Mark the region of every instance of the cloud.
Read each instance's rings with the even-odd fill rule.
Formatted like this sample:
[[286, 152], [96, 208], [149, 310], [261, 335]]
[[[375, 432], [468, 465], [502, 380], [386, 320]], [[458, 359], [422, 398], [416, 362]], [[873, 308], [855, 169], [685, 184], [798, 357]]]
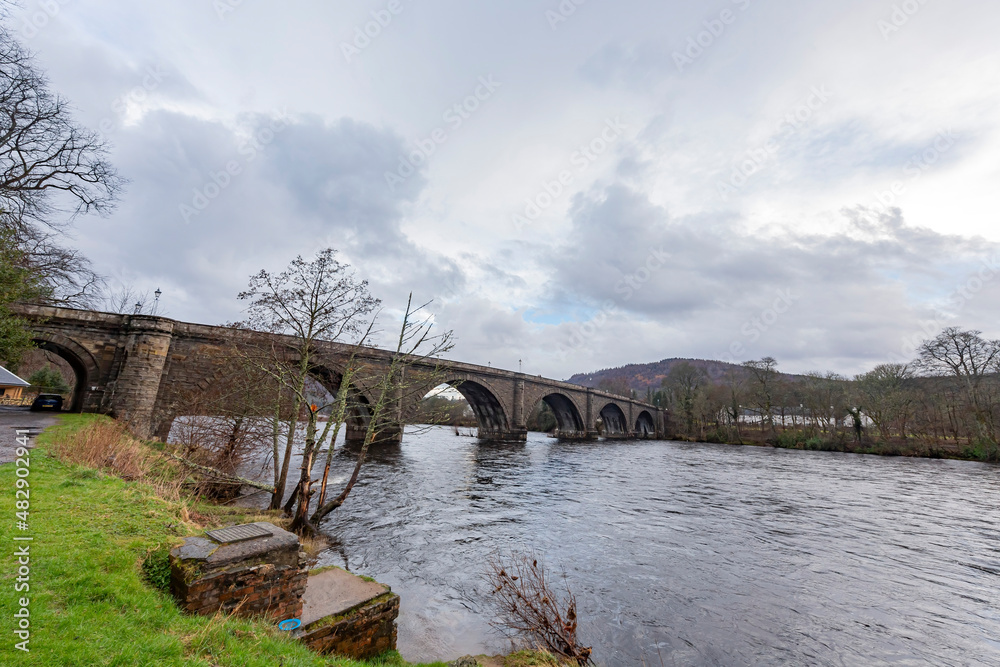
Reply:
[[385, 186], [384, 171], [392, 168], [403, 145], [399, 136], [347, 118], [328, 124], [317, 119], [256, 114], [243, 116], [233, 126], [166, 111], [148, 113], [139, 124], [123, 132], [117, 155], [119, 168], [133, 180], [129, 195], [112, 219], [83, 221], [80, 240], [91, 256], [107, 267], [143, 266], [144, 281], [167, 281], [163, 303], [201, 321], [218, 322], [237, 317], [235, 296], [250, 274], [261, 268], [279, 269], [297, 254], [308, 255], [327, 244], [339, 248], [388, 301], [405, 300], [405, 290], [412, 288], [431, 294], [440, 283], [462, 281], [455, 264], [446, 258], [438, 258], [411, 243], [400, 229], [405, 206], [417, 196], [425, 181], [418, 174], [394, 193]]
[[[221, 19], [207, 4], [65, 3], [30, 42], [57, 90], [71, 99], [81, 120], [96, 128], [109, 119], [114, 163], [133, 182], [118, 211], [107, 219], [80, 219], [75, 240], [104, 273], [126, 276], [144, 290], [163, 289], [162, 305], [172, 317], [215, 323], [240, 316], [235, 295], [259, 268], [280, 269], [292, 258], [328, 245], [338, 248], [386, 305], [386, 329], [412, 290], [419, 301], [434, 298], [437, 323], [458, 333], [456, 357], [564, 377], [579, 371], [671, 356], [721, 357], [740, 345], [745, 359], [770, 354], [797, 370], [816, 368], [850, 372], [886, 358], [943, 312], [951, 323], [997, 332], [992, 309], [1000, 280], [987, 279], [965, 299], [952, 298], [996, 249], [1000, 136], [1000, 64], [990, 27], [1000, 8], [972, 0], [926, 5], [899, 32], [884, 40], [876, 25], [892, 8], [854, 0], [838, 3], [586, 3], [554, 32], [536, 2], [412, 4], [353, 61], [346, 63], [339, 44], [371, 18], [364, 7], [310, 1], [280, 14], [246, 2]], [[442, 122], [442, 114], [488, 74], [504, 85], [412, 175], [389, 189], [384, 173]], [[572, 163], [571, 155], [612, 117], [629, 126], [619, 142], [582, 171], [533, 225], [517, 231], [510, 217]], [[781, 146], [731, 196], [720, 198], [719, 183], [770, 140]], [[679, 68], [673, 54], [713, 27], [725, 8], [737, 15], [688, 67]], [[831, 95], [791, 130], [782, 123], [824, 85]], [[954, 146], [914, 166], [944, 130], [956, 133]], [[769, 324], [776, 298], [790, 290], [793, 304]]]
[[[564, 333], [563, 344], [578, 353], [584, 348], [603, 349], [620, 337], [629, 322], [643, 322], [638, 331], [658, 331], [659, 340], [646, 342], [630, 335], [630, 348], [646, 346], [644, 361], [663, 356], [727, 357], [739, 361], [771, 354], [802, 369], [836, 367], [851, 358], [854, 365], [879, 361], [899, 351], [901, 341], [944, 304], [962, 279], [975, 274], [983, 263], [1000, 254], [1000, 244], [906, 225], [898, 208], [882, 215], [862, 209], [844, 210], [844, 226], [825, 234], [780, 230], [750, 230], [738, 217], [675, 219], [640, 192], [615, 184], [577, 198], [572, 211], [573, 225], [566, 244], [553, 258], [552, 301], [591, 305], [591, 313], [613, 312], [582, 345], [573, 339], [599, 315], [592, 315]], [[968, 301], [966, 311], [983, 308], [997, 288], [989, 279], [985, 292]]]

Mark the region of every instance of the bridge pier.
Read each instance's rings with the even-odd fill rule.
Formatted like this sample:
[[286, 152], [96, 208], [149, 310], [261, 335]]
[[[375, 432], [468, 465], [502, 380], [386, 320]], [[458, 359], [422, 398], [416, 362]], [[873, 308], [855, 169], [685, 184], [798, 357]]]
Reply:
[[498, 442], [526, 442], [528, 430], [525, 426], [518, 427], [516, 426], [502, 431], [491, 432], [485, 431], [480, 427], [477, 436], [479, 440]]
[[598, 434], [596, 430], [590, 431], [561, 431], [557, 429], [551, 435], [560, 440], [575, 441], [590, 441], [598, 439]]
[[148, 438], [152, 435], [153, 417], [164, 369], [171, 344], [174, 321], [153, 316], [132, 315], [128, 317], [124, 353], [121, 369], [114, 383], [110, 402], [111, 414], [128, 425], [138, 438]]
[[[377, 438], [373, 444], [388, 444], [397, 445], [401, 443], [403, 434], [403, 424], [386, 424], [379, 431]], [[352, 447], [359, 447], [363, 444], [365, 436], [367, 432], [367, 427], [358, 425], [348, 421], [345, 425], [345, 444]]]

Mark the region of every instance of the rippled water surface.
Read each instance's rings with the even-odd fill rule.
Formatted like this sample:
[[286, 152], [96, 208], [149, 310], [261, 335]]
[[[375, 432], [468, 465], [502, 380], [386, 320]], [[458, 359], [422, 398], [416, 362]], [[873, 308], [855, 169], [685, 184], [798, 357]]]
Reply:
[[[1000, 541], [996, 530], [1000, 497], [1000, 468], [982, 464], [653, 441], [564, 443], [531, 433], [527, 445], [490, 445], [440, 428], [406, 435], [401, 446], [376, 451], [352, 496], [322, 527], [337, 539], [320, 560], [378, 578], [402, 596], [398, 648], [409, 659], [442, 659], [502, 647], [488, 629], [478, 593], [485, 558], [496, 549], [536, 549], [550, 567], [564, 570], [581, 606], [581, 635], [602, 665], [1000, 665]], [[346, 478], [352, 458], [343, 450], [336, 459], [338, 478]]]

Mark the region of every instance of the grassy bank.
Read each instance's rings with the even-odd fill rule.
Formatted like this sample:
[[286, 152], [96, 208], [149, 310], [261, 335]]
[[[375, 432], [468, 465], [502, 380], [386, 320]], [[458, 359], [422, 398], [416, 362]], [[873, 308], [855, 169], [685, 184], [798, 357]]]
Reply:
[[846, 432], [819, 434], [798, 430], [786, 430], [773, 434], [757, 431], [744, 431], [738, 439], [733, 433], [721, 430], [706, 432], [703, 438], [696, 438], [675, 434], [671, 439], [690, 442], [706, 442], [718, 444], [757, 446], [814, 451], [823, 451], [888, 456], [920, 457], [980, 461], [996, 461], [996, 448], [985, 445], [972, 445], [954, 442], [927, 441], [914, 438], [877, 441], [866, 439], [859, 442]]
[[[0, 645], [0, 664], [49, 666], [143, 665], [309, 667], [331, 666], [358, 667], [368, 664], [406, 665], [396, 654], [370, 664], [319, 656], [286, 637], [270, 623], [221, 617], [185, 617], [163, 589], [166, 549], [179, 543], [184, 536], [201, 533], [206, 528], [258, 520], [282, 523], [281, 516], [198, 502], [178, 491], [177, 474], [167, 463], [139, 450], [118, 452], [115, 464], [135, 468], [137, 481], [126, 481], [88, 466], [64, 462], [53, 456], [67, 440], [102, 417], [70, 415], [41, 436], [30, 463], [30, 531], [16, 533], [35, 537], [30, 544], [30, 593], [14, 593], [17, 564], [14, 557], [15, 465], [0, 465], [0, 537], [4, 545], [0, 562], [4, 588], [0, 603], [4, 631]], [[31, 631], [30, 654], [15, 649], [14, 616], [20, 596], [30, 597]]]

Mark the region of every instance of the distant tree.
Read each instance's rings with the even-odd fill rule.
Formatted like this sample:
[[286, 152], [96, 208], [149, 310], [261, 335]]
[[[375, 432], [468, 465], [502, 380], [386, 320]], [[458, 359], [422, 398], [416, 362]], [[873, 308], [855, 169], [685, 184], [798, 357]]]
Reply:
[[748, 372], [750, 379], [748, 390], [748, 394], [752, 404], [758, 411], [764, 424], [768, 425], [773, 435], [775, 435], [774, 416], [775, 400], [778, 389], [778, 382], [777, 361], [771, 357], [765, 357], [759, 360], [746, 362], [742, 365]]
[[101, 299], [101, 307], [108, 312], [124, 314], [159, 315], [159, 299], [151, 297], [148, 291], [140, 291], [131, 283], [123, 283], [114, 288], [108, 288], [103, 291]]
[[612, 377], [605, 377], [600, 380], [597, 388], [606, 392], [631, 399], [633, 393], [629, 385], [627, 377], [620, 375]]
[[894, 429], [905, 438], [905, 427], [913, 402], [913, 394], [909, 383], [914, 373], [907, 364], [880, 364], [871, 371], [856, 377], [855, 384], [858, 398], [857, 402], [864, 414], [872, 420], [883, 441], [889, 441]]
[[997, 435], [998, 399], [997, 375], [1000, 371], [1000, 340], [984, 339], [980, 331], [966, 331], [952, 327], [943, 330], [936, 338], [924, 341], [918, 350], [917, 368], [929, 375], [950, 376], [956, 380], [967, 398], [974, 422], [974, 430], [978, 438], [988, 441], [996, 452]]
[[726, 396], [725, 409], [727, 416], [736, 432], [737, 441], [743, 444], [741, 426], [743, 408], [742, 405], [746, 398], [745, 392], [746, 388], [746, 373], [737, 367], [731, 367], [726, 370], [725, 377]]
[[527, 420], [527, 428], [532, 431], [548, 433], [553, 431], [557, 428], [558, 424], [555, 414], [545, 401], [540, 401], [533, 409]]
[[61, 373], [56, 369], [50, 366], [46, 366], [34, 372], [28, 379], [29, 383], [47, 393], [68, 394], [71, 392], [71, 388], [66, 382]]
[[685, 361], [673, 366], [663, 382], [664, 388], [668, 390], [671, 407], [679, 414], [683, 416], [687, 435], [693, 435], [696, 415], [699, 409], [705, 387], [708, 381], [707, 376], [703, 370]]
[[824, 373], [814, 372], [807, 373], [801, 387], [803, 403], [807, 409], [809, 430], [815, 430], [820, 424], [825, 432], [828, 427], [835, 431], [838, 419], [846, 413], [846, 406], [848, 379], [833, 372]]

